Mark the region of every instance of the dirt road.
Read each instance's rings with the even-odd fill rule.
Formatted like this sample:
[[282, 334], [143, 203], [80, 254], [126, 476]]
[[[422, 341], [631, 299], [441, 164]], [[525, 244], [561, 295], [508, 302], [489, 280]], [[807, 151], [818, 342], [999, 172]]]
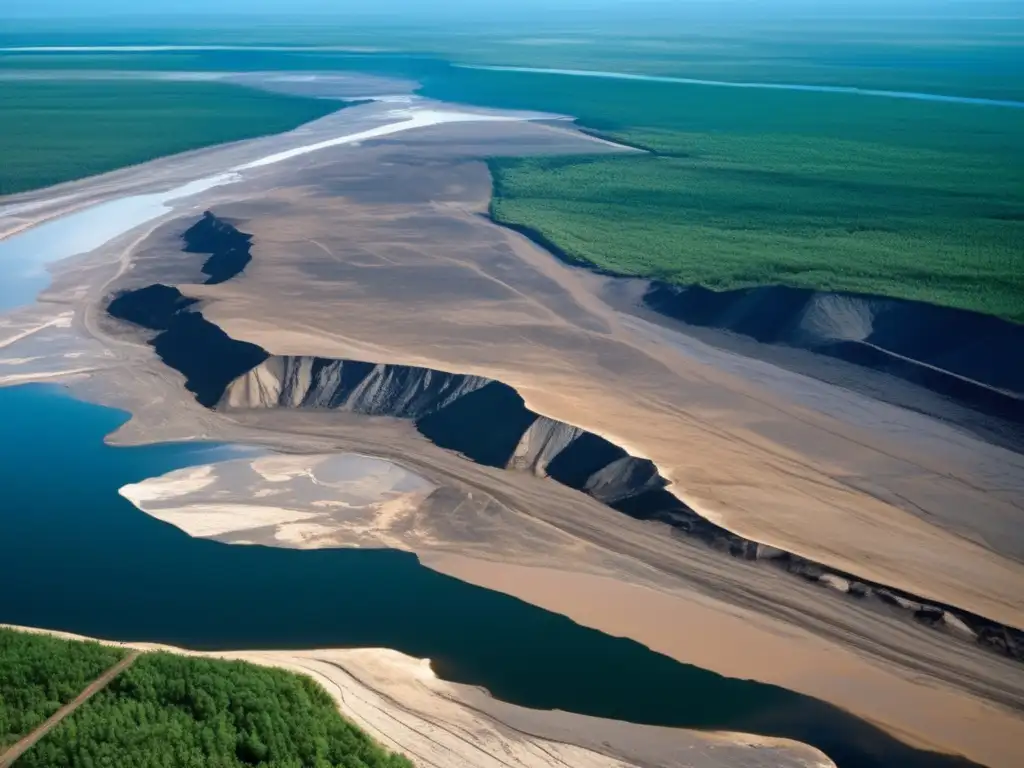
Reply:
[[94, 695], [105, 687], [118, 675], [133, 663], [140, 654], [139, 650], [131, 650], [126, 657], [107, 670], [90, 684], [72, 701], [60, 709], [32, 732], [17, 742], [0, 756], [0, 768], [10, 768], [18, 759], [64, 719], [72, 713]]

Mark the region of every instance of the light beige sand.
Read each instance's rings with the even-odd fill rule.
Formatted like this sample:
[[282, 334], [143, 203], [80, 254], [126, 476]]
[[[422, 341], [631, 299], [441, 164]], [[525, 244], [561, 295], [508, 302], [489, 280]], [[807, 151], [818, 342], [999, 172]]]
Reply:
[[[443, 506], [412, 502], [398, 514], [380, 505], [353, 506], [340, 487], [335, 498], [347, 505], [343, 513], [322, 514], [307, 493], [321, 455], [238, 460], [173, 472], [122, 491], [143, 510], [191, 534], [236, 543], [257, 543], [294, 549], [344, 546], [400, 548], [416, 552], [424, 565], [467, 582], [504, 592], [610, 634], [630, 637], [669, 657], [726, 675], [768, 682], [836, 704], [887, 729], [906, 741], [934, 750], [962, 753], [989, 766], [1012, 765], [1024, 730], [1022, 712], [992, 702], [1021, 702], [1024, 672], [1018, 664], [919, 625], [903, 623], [818, 587], [701, 548], [635, 549], [651, 532], [641, 523], [627, 524], [614, 512], [566, 488], [557, 494], [547, 481], [510, 472], [476, 467], [482, 484], [497, 490], [494, 474], [506, 481], [501, 493], [528, 510], [545, 503], [589, 524], [585, 536], [567, 536], [557, 514], [550, 525], [499, 503], [471, 506], [467, 496], [446, 488]], [[353, 420], [352, 432], [364, 445], [378, 438], [381, 452], [390, 444], [409, 458], [409, 440], [402, 441], [403, 430], [382, 428], [363, 418]], [[423, 446], [424, 470], [460, 472], [459, 457]], [[676, 579], [641, 563], [662, 563], [689, 563]], [[276, 467], [256, 481], [244, 472], [251, 464]], [[305, 504], [310, 513], [309, 523], [287, 524]], [[782, 613], [765, 615], [765, 597]], [[636, 558], [615, 554], [630, 547]], [[338, 429], [334, 439], [345, 440], [345, 431]], [[325, 414], [311, 419], [323, 423]]]
[[597, 575], [476, 560], [455, 555], [428, 555], [420, 559], [430, 567], [463, 580], [503, 592], [567, 616], [581, 624], [616, 635], [628, 626], [628, 636], [665, 655], [720, 673], [772, 683], [828, 701], [837, 701], [909, 742], [932, 750], [959, 752], [986, 765], [1014, 766], [1024, 742], [1024, 716], [913, 676], [900, 676], [893, 666], [868, 659], [862, 654], [824, 641], [809, 632], [694, 594], [676, 594]]
[[[410, 549], [405, 539], [416, 534], [420, 504], [436, 489], [434, 485], [413, 473], [387, 461], [355, 454], [288, 456], [274, 455], [225, 461], [217, 464], [183, 469], [120, 488], [121, 495], [152, 516], [197, 537], [211, 538], [230, 543], [254, 543], [297, 548], [357, 547], [364, 546]], [[415, 541], [426, 545], [429, 540], [422, 536]]]
[[[560, 741], [549, 740], [510, 726], [481, 708], [480, 693], [437, 679], [426, 660], [418, 660], [389, 649], [278, 651], [195, 652], [169, 646], [144, 643], [110, 643], [146, 651], [160, 650], [189, 655], [237, 660], [284, 669], [313, 677], [333, 698], [342, 714], [388, 748], [409, 756], [419, 768], [557, 768], [626, 768], [658, 765], [667, 768], [742, 768], [771, 765], [781, 768], [829, 768], [835, 765], [817, 750], [790, 741], [733, 734], [698, 733], [682, 730], [631, 725], [557, 713], [553, 716]], [[529, 721], [531, 711], [502, 704], [506, 719]], [[13, 627], [73, 639], [90, 639], [69, 633]], [[464, 701], [466, 693], [475, 693], [473, 706]], [[573, 744], [574, 739], [598, 748], [591, 749]]]

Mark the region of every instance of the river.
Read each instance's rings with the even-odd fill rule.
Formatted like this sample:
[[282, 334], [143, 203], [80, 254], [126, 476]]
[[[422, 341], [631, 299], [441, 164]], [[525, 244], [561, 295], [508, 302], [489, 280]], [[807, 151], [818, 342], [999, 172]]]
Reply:
[[924, 101], [1018, 108], [1024, 108], [1022, 101], [906, 91], [898, 91], [841, 86], [788, 83], [779, 83], [728, 81], [591, 70], [481, 65], [453, 65], [461, 68], [491, 71], [562, 75], [582, 77], [723, 87], [843, 94]]
[[[159, 642], [199, 649], [385, 647], [430, 660], [445, 679], [484, 686], [501, 699], [528, 707], [557, 709], [643, 723], [740, 731], [791, 738], [819, 747], [843, 767], [965, 765], [964, 761], [911, 749], [875, 727], [825, 703], [774, 686], [728, 678], [662, 656], [633, 641], [606, 635], [501, 593], [483, 589], [427, 569], [412, 554], [386, 550], [298, 550], [228, 545], [192, 537], [137, 510], [117, 493], [120, 487], [185, 466], [208, 463], [238, 454], [239, 447], [198, 443], [122, 448], [106, 445], [103, 437], [126, 421], [129, 414], [76, 400], [60, 387], [29, 385], [0, 389], [0, 488], [0, 622], [57, 629], [109, 639]], [[41, 266], [162, 214], [168, 200], [203, 189], [209, 179], [166, 193], [112, 201], [12, 237], [2, 242], [3, 310], [33, 301], [46, 278]], [[87, 242], [73, 237], [74, 229], [88, 225], [90, 215], [106, 227]]]

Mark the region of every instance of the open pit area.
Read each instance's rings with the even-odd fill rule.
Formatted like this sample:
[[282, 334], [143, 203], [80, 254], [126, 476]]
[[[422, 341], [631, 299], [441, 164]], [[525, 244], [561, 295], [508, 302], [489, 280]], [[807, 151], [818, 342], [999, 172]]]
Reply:
[[[28, 194], [5, 224], [9, 233], [47, 216], [107, 200], [116, 188], [151, 195], [154, 184], [184, 183], [199, 164], [205, 174], [240, 172], [242, 179], [201, 190], [90, 251], [60, 263], [39, 302], [1, 318], [0, 383], [64, 380], [82, 397], [130, 411], [133, 418], [108, 440], [122, 445], [203, 438], [258, 446], [260, 455], [180, 470], [121, 489], [140, 509], [197, 537], [286, 548], [383, 547], [412, 551], [428, 568], [514, 596], [612, 635], [628, 637], [681, 662], [782, 687], [829, 702], [881, 727], [908, 744], [992, 766], [1014, 766], [1024, 739], [1024, 455], [943, 420], [814, 375], [813, 361], [798, 370], [707, 343], [672, 324], [659, 324], [608, 287], [608, 278], [566, 265], [525, 237], [490, 222], [488, 157], [632, 151], [578, 133], [556, 118], [456, 120], [372, 135], [392, 103], [344, 109], [287, 140], [276, 137], [167, 160], [57, 190], [50, 200]], [[323, 138], [340, 127], [367, 137], [264, 164], [259, 158]], [[586, 747], [585, 724], [551, 724], [541, 736]]]

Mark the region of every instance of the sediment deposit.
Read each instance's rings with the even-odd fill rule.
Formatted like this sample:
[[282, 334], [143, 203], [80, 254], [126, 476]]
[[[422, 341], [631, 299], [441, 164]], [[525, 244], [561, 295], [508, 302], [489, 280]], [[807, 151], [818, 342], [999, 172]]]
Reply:
[[[250, 165], [248, 180], [202, 193], [192, 206], [61, 270], [44, 300], [74, 316], [67, 330], [92, 340], [75, 362], [78, 392], [132, 410], [135, 418], [112, 440], [126, 442], [213, 437], [314, 454], [352, 452], [396, 463], [438, 488], [416, 507], [414, 536], [399, 525], [385, 530], [436, 569], [518, 596], [610, 633], [632, 637], [676, 659], [806, 692], [878, 722], [907, 741], [993, 765], [1013, 765], [1024, 728], [1024, 679], [1019, 662], [995, 652], [979, 617], [1012, 630], [1023, 627], [1024, 540], [1019, 529], [1024, 472], [1022, 456], [924, 415], [714, 346], [616, 310], [605, 298], [601, 279], [559, 263], [527, 240], [485, 220], [491, 182], [480, 156], [616, 149], [588, 142], [559, 124], [495, 122], [438, 125], [289, 157], [273, 166]], [[251, 259], [229, 279], [213, 282], [203, 267], [215, 252], [184, 253], [182, 236], [205, 212], [243, 234]], [[12, 360], [46, 356], [28, 337], [4, 349]], [[16, 328], [40, 327], [32, 317]]]

